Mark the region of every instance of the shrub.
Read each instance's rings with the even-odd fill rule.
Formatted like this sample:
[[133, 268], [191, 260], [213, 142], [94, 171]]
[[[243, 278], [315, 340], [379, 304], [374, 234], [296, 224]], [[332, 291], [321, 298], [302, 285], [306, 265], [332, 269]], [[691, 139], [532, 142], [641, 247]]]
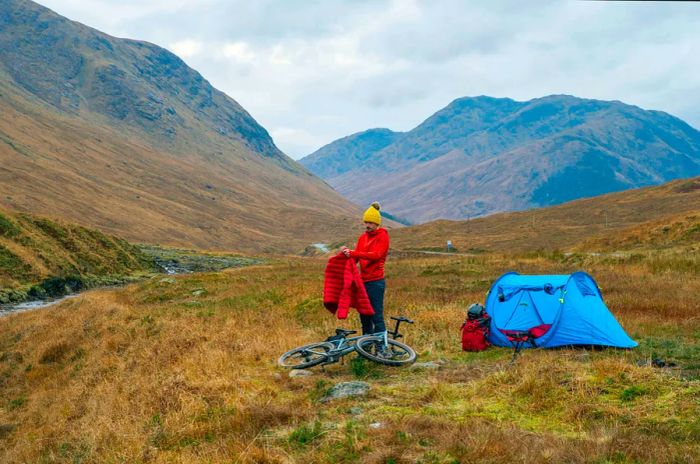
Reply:
[[32, 268], [19, 257], [0, 244], [0, 274], [6, 274], [18, 280], [24, 280], [33, 276]]
[[21, 232], [19, 228], [12, 220], [1, 214], [0, 215], [0, 236], [4, 236], [10, 238], [18, 236]]

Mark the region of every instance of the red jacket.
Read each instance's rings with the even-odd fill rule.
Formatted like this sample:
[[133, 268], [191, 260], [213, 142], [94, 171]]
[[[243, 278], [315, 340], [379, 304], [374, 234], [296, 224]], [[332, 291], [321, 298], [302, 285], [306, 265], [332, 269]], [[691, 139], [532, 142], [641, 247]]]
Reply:
[[371, 232], [366, 232], [361, 235], [355, 248], [350, 254], [351, 258], [359, 259], [362, 278], [364, 282], [379, 280], [384, 278], [384, 266], [389, 248], [389, 235], [385, 228], [379, 228]]
[[359, 313], [365, 315], [373, 315], [374, 312], [356, 266], [355, 260], [347, 257], [341, 253], [329, 259], [325, 272], [324, 291], [323, 298], [324, 306], [331, 312], [337, 315], [338, 319], [346, 319], [350, 307], [356, 308]]

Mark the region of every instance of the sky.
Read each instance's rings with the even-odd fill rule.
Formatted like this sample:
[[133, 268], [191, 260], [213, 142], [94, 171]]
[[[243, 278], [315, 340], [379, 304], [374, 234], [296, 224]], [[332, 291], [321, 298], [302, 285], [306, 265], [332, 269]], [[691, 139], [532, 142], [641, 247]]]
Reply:
[[497, 1], [339, 0], [272, 1], [266, 0], [38, 0], [57, 13], [117, 37], [149, 41], [175, 53], [217, 87], [240, 103], [271, 135], [279, 148], [296, 160], [337, 139], [369, 128], [384, 127], [397, 131], [410, 130], [458, 97], [485, 95], [522, 101], [554, 94], [621, 101], [647, 109], [667, 111], [700, 130], [700, 2]]

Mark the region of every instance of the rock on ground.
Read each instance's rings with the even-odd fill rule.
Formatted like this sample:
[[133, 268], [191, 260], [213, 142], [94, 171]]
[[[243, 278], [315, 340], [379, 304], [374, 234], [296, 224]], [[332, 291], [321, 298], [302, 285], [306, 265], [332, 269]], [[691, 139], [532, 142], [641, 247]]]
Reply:
[[349, 382], [340, 383], [331, 388], [329, 392], [320, 402], [325, 402], [346, 397], [357, 396], [362, 396], [367, 394], [370, 388], [369, 383], [358, 381], [353, 381]]
[[428, 361], [430, 362], [415, 363], [411, 365], [411, 369], [424, 369], [433, 370], [438, 369], [442, 366], [436, 362]]

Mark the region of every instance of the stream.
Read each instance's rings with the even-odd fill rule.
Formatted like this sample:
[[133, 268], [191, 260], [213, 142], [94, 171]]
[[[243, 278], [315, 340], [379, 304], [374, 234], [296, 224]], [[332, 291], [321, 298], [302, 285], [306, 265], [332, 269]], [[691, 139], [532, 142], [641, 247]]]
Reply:
[[[171, 275], [189, 274], [195, 272], [217, 272], [230, 268], [242, 267], [262, 263], [262, 260], [234, 255], [207, 255], [188, 250], [166, 249], [153, 246], [149, 247], [143, 246], [142, 250], [153, 257], [155, 265], [160, 268], [162, 274]], [[22, 312], [50, 307], [63, 301], [77, 296], [88, 290], [92, 290], [96, 288], [89, 288], [75, 293], [70, 293], [62, 297], [40, 300], [26, 301], [19, 303], [0, 304], [0, 317]], [[106, 286], [100, 288], [117, 288], [133, 282], [123, 282], [123, 284]]]
[[13, 304], [6, 304], [0, 305], [0, 318], [10, 314], [19, 313], [32, 310], [44, 308], [57, 304], [61, 302], [75, 297], [81, 294], [82, 292], [71, 294], [59, 298], [47, 300], [36, 300]]

